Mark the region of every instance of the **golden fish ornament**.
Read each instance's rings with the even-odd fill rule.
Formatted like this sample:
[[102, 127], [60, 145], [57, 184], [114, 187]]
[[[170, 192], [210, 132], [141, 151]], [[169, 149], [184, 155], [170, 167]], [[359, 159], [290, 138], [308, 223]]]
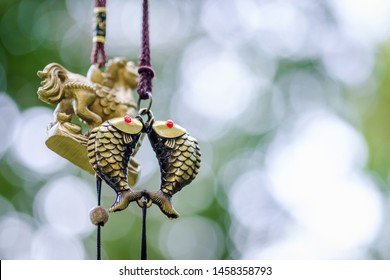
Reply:
[[138, 120], [129, 116], [115, 118], [107, 121], [92, 130], [88, 142], [88, 153], [89, 161], [97, 176], [106, 182], [110, 187], [116, 191], [117, 195], [116, 199], [113, 205], [109, 208], [109, 212], [113, 212], [123, 210], [128, 206], [130, 202], [140, 199], [143, 195], [143, 191], [136, 191], [130, 188], [128, 182], [128, 176], [129, 160], [135, 149], [138, 141], [140, 139], [143, 128], [143, 123]]
[[158, 205], [162, 212], [171, 219], [180, 217], [172, 205], [172, 197], [175, 193], [179, 192], [182, 188], [191, 183], [198, 173], [200, 168], [201, 156], [200, 149], [197, 140], [189, 135], [184, 128], [170, 121], [156, 121], [151, 124], [151, 127], [147, 128], [147, 134], [160, 165], [161, 181], [160, 190], [156, 192], [147, 192], [146, 194], [154, 204]]

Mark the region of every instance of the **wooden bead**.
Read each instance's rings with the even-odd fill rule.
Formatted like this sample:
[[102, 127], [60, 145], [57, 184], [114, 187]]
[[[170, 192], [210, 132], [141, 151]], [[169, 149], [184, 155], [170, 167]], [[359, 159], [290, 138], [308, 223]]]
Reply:
[[109, 216], [108, 211], [104, 208], [100, 206], [98, 206], [91, 209], [91, 211], [89, 213], [90, 219], [93, 225], [103, 225], [106, 223], [107, 223]]

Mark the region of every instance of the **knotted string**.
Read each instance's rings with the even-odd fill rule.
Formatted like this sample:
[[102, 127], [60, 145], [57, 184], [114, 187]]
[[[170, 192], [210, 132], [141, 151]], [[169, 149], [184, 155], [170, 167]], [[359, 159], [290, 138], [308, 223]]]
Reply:
[[140, 76], [137, 91], [139, 95], [140, 99], [149, 99], [152, 93], [152, 80], [155, 75], [155, 73], [151, 65], [149, 37], [149, 31], [148, 12], [149, 14], [148, 7], [148, 0], [143, 0], [143, 7], [142, 30], [142, 37], [141, 50], [141, 54], [139, 58], [139, 67], [138, 72]]
[[[95, 7], [94, 11], [95, 15], [95, 26], [93, 36], [93, 44], [91, 54], [91, 64], [97, 64], [101, 67], [105, 66], [106, 60], [105, 46], [106, 26], [106, 0], [95, 0]], [[100, 55], [100, 61], [99, 58], [99, 53]]]

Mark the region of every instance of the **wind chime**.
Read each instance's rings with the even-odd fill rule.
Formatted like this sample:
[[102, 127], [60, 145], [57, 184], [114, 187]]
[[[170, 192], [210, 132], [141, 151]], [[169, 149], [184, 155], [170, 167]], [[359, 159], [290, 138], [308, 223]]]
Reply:
[[[106, 0], [95, 0], [95, 24], [91, 57], [91, 66], [87, 73], [86, 77], [73, 73], [56, 63], [49, 64], [37, 74], [43, 80], [38, 90], [38, 97], [44, 102], [56, 105], [54, 112], [54, 121], [47, 128], [48, 137], [45, 143], [50, 149], [84, 170], [96, 176], [97, 206], [89, 212], [91, 221], [97, 228], [97, 259], [101, 259], [101, 228], [108, 220], [110, 213], [126, 209], [131, 202], [136, 202], [143, 214], [141, 250], [141, 259], [147, 259], [146, 240], [146, 209], [155, 203], [168, 218], [173, 219], [180, 217], [172, 204], [172, 196], [193, 181], [200, 168], [201, 155], [197, 140], [189, 135], [184, 128], [170, 120], [166, 121], [155, 120], [152, 111], [152, 80], [155, 74], [150, 62], [148, 11], [148, 0], [143, 0], [142, 44], [138, 67], [122, 58], [114, 58], [106, 62], [105, 46], [106, 24]], [[140, 170], [140, 166], [134, 158], [146, 134], [158, 160], [161, 176], [161, 184], [158, 192], [133, 188], [137, 181]], [[101, 206], [101, 192], [102, 180], [116, 192], [115, 203], [107, 210]], [[74, 115], [87, 125], [84, 132], [82, 127], [73, 121]], [[141, 100], [148, 100], [147, 108], [140, 108]], [[138, 103], [133, 97], [133, 91], [137, 87]]]

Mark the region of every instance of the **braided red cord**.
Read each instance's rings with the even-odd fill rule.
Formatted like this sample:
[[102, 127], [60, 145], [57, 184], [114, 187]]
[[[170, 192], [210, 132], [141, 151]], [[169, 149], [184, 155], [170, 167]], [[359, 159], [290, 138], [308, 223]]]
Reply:
[[[99, 68], [104, 66], [106, 62], [105, 43], [103, 42], [96, 41], [95, 38], [98, 35], [96, 29], [95, 31], [92, 48], [91, 55], [91, 63], [94, 64], [99, 64]], [[95, 0], [95, 6], [96, 8], [100, 7], [105, 8], [106, 6], [106, 0]], [[104, 28], [104, 37], [105, 35], [105, 26]], [[99, 59], [99, 53], [100, 55], [100, 62]]]
[[148, 10], [148, 0], [143, 0], [143, 12], [142, 35], [142, 39], [141, 54], [139, 58], [139, 68], [138, 72], [140, 76], [137, 91], [141, 99], [148, 99], [152, 92], [152, 80], [155, 74], [153, 69], [151, 66], [149, 35]]

